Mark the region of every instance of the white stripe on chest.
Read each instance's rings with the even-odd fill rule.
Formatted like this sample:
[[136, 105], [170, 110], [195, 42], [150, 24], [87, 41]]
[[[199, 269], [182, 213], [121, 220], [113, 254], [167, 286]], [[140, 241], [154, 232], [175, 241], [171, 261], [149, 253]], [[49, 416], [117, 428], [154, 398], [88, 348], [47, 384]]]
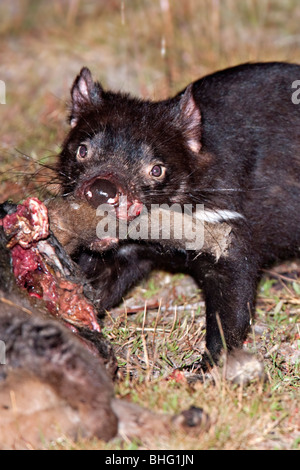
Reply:
[[196, 210], [195, 214], [197, 219], [204, 222], [215, 223], [220, 223], [241, 218], [243, 218], [243, 215], [235, 211], [217, 209], [215, 210], [202, 210], [198, 211]]

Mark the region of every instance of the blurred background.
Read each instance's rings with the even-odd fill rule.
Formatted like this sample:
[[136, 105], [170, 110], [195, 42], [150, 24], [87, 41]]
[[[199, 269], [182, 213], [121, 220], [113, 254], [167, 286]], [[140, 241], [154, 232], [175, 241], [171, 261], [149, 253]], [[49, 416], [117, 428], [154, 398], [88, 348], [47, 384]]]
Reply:
[[[5, 0], [0, 0], [0, 203], [9, 198], [16, 202], [27, 196], [57, 194], [56, 175], [49, 167], [53, 165], [68, 129], [66, 120], [71, 84], [83, 66], [88, 66], [104, 88], [126, 91], [142, 97], [160, 99], [175, 93], [192, 81], [216, 70], [249, 61], [288, 61], [300, 63], [300, 0], [294, 0]], [[118, 393], [128, 399], [153, 409], [175, 413], [192, 405], [203, 406], [212, 418], [212, 431], [200, 437], [181, 434], [170, 443], [160, 439], [160, 449], [295, 449], [299, 447], [299, 307], [300, 283], [299, 266], [294, 263], [279, 267], [266, 274], [259, 288], [255, 332], [247, 347], [257, 349], [264, 357], [270, 382], [264, 393], [262, 386], [245, 389], [230, 389], [216, 376], [214, 388], [207, 383], [190, 386], [181, 379], [172, 380], [172, 371], [196, 360], [204, 346], [205, 323], [203, 299], [191, 279], [180, 274], [172, 276], [157, 272], [126, 299], [126, 309], [122, 305], [107, 317], [104, 331], [114, 346], [121, 368]], [[161, 380], [149, 386], [150, 376], [155, 378], [162, 373]], [[75, 443], [67, 445], [62, 439], [60, 446], [74, 449]], [[5, 83], [5, 101], [1, 93]], [[93, 447], [100, 448], [96, 440]]]
[[[300, 62], [300, 2], [296, 0], [122, 0], [54, 0], [50, 2], [45, 0], [0, 0], [0, 79], [6, 83], [5, 104], [0, 104], [1, 130], [0, 148], [1, 182], [0, 194], [2, 200], [18, 191], [17, 185], [21, 175], [32, 174], [31, 164], [36, 161], [47, 162], [59, 152], [60, 146], [68, 128], [65, 120], [70, 86], [82, 66], [87, 65], [106, 88], [127, 91], [146, 98], [160, 99], [172, 94], [199, 77], [219, 69], [247, 61], [283, 60]], [[27, 183], [33, 185], [32, 180], [29, 176]]]

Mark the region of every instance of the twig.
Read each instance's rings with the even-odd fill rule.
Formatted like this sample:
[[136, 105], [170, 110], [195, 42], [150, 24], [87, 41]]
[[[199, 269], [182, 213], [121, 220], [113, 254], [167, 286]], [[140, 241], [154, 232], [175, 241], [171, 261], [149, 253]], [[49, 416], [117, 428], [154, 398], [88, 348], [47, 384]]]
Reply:
[[169, 337], [170, 337], [172, 333], [175, 328], [175, 326], [177, 319], [177, 309], [175, 305], [175, 309], [173, 322], [170, 333], [169, 332]]
[[272, 276], [285, 280], [289, 282], [295, 282], [299, 284], [300, 284], [300, 280], [290, 278], [274, 271], [268, 270], [263, 269], [262, 271]]
[[156, 317], [155, 322], [154, 328], [153, 331], [152, 348], [152, 349], [154, 348], [154, 344], [156, 336], [157, 327], [160, 315], [161, 309], [162, 299], [160, 299]]
[[32, 312], [29, 310], [3, 297], [0, 297], [0, 301], [9, 305], [13, 307], [15, 307], [26, 313], [30, 315], [32, 315]]

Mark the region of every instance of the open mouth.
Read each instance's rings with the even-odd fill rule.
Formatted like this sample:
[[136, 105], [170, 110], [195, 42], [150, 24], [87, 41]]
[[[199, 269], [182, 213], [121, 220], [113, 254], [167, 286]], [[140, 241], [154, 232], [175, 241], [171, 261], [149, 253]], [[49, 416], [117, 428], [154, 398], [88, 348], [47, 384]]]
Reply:
[[100, 178], [96, 178], [95, 180], [87, 184], [84, 191], [84, 195], [87, 201], [95, 208], [102, 204], [106, 204], [117, 205], [120, 197], [120, 192], [116, 185], [111, 181], [107, 179]]
[[115, 208], [116, 218], [123, 220], [132, 220], [140, 214], [143, 208], [143, 204], [137, 199], [135, 199], [128, 195], [119, 184], [114, 181], [111, 176], [106, 177], [100, 176], [87, 181], [83, 184], [78, 192], [78, 196], [86, 199], [89, 204], [96, 209], [103, 205], [107, 204]]

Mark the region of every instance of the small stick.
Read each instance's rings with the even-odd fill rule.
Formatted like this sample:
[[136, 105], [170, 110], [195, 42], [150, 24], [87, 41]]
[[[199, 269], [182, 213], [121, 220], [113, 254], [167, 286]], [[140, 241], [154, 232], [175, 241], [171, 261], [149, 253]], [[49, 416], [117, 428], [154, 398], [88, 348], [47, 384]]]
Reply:
[[21, 310], [30, 315], [32, 315], [32, 312], [29, 310], [3, 297], [0, 297], [0, 301], [9, 305], [13, 307], [15, 307]]

